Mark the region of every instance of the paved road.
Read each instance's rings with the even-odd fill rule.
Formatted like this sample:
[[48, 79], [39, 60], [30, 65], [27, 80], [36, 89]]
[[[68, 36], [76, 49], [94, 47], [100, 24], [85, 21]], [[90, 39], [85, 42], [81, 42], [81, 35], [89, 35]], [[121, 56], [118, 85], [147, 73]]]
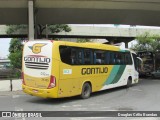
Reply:
[[[17, 111], [68, 111], [115, 111], [119, 110], [136, 111], [160, 111], [160, 80], [155, 80], [148, 79], [144, 80], [140, 80], [139, 84], [135, 85], [128, 89], [123, 87], [118, 88], [95, 93], [92, 94], [91, 98], [83, 100], [78, 97], [67, 98], [59, 99], [44, 99], [32, 96], [27, 95], [21, 92], [22, 91], [16, 92], [0, 92], [0, 111], [12, 111], [10, 110]], [[72, 120], [80, 120], [77, 118], [72, 118]], [[145, 118], [147, 119], [145, 120], [151, 120], [149, 119]], [[157, 118], [155, 119], [152, 120], [157, 120]]]

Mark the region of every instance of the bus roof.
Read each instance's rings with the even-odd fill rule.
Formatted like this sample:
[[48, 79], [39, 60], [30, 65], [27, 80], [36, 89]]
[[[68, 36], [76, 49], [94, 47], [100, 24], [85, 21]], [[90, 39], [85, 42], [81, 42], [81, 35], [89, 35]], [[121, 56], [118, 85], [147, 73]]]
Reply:
[[107, 50], [120, 51], [131, 51], [128, 49], [120, 49], [120, 47], [118, 46], [116, 46], [108, 44], [95, 43], [89, 42], [83, 43], [79, 43], [67, 41], [53, 41], [60, 45], [62, 45], [60, 44], [69, 46], [82, 47], [86, 48], [101, 49]]

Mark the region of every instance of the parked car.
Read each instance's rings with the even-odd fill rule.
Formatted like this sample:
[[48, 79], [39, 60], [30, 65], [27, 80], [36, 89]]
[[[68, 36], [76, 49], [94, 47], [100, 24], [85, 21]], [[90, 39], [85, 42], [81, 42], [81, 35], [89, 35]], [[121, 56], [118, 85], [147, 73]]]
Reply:
[[152, 77], [155, 78], [160, 78], [160, 69], [158, 70], [157, 70], [153, 72], [151, 72]]

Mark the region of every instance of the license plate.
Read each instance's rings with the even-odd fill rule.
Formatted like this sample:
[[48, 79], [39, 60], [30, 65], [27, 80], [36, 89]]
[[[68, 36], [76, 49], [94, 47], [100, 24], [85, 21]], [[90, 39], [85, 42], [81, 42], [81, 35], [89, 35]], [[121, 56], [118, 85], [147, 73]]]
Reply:
[[33, 90], [34, 93], [37, 93], [39, 91], [37, 90]]

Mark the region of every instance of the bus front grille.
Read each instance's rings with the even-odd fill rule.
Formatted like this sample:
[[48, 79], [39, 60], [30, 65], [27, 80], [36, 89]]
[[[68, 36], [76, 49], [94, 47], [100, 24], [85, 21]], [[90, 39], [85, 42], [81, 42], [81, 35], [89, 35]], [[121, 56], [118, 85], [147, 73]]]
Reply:
[[35, 69], [43, 69], [44, 70], [49, 68], [49, 64], [48, 63], [44, 63], [30, 62], [25, 62], [25, 64], [26, 68]]

